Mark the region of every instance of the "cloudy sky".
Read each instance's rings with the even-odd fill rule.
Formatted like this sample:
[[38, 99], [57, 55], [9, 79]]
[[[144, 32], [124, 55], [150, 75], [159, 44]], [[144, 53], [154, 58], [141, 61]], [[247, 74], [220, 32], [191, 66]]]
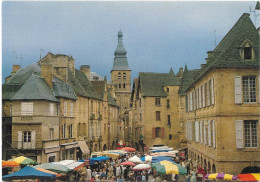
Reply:
[[[204, 63], [207, 56], [207, 51], [213, 50], [216, 42], [218, 44], [224, 36], [233, 26], [243, 13], [250, 13], [250, 7], [254, 9], [256, 2], [254, 1], [198, 2], [180, 1], [154, 2], [133, 2], [129, 1], [125, 2], [114, 1], [106, 2], [72, 2], [68, 1], [58, 2], [51, 1], [47, 2], [27, 1], [17, 2], [3, 1], [2, 7], [2, 80], [12, 72], [12, 64], [19, 64], [23, 67], [27, 66], [40, 60], [40, 51], [44, 57], [47, 53], [72, 55], [75, 60], [76, 68], [88, 64], [91, 66], [91, 70], [109, 78], [113, 63], [114, 54], [117, 44], [117, 33], [121, 29], [124, 35], [123, 39], [127, 54], [129, 65], [132, 70], [132, 78], [137, 77], [139, 72], [168, 72], [171, 66], [176, 74], [180, 67], [187, 65], [189, 69], [195, 69], [200, 68], [200, 64]], [[255, 24], [255, 19], [254, 12], [250, 14], [251, 19]], [[257, 28], [260, 23], [256, 22]]]

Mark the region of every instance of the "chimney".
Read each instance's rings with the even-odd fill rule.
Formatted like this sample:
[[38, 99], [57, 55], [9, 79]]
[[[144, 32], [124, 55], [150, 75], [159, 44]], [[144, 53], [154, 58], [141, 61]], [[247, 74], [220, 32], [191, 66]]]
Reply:
[[45, 63], [41, 63], [41, 77], [44, 78], [44, 79], [48, 85], [49, 85], [51, 89], [53, 88], [52, 79], [53, 75], [52, 74], [52, 64]]
[[21, 67], [20, 66], [20, 65], [13, 65], [13, 70], [11, 74], [12, 77]]
[[89, 81], [90, 81], [90, 65], [81, 65], [80, 67], [80, 71], [81, 71], [85, 74]]

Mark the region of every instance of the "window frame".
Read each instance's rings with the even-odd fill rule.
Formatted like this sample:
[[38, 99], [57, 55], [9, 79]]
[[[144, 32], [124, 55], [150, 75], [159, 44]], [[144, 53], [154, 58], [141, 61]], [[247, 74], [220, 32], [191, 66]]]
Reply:
[[[257, 133], [258, 125], [258, 120], [244, 120], [243, 124], [244, 130], [244, 147], [247, 148], [258, 148], [258, 137]], [[255, 136], [252, 136], [253, 134], [251, 133], [253, 133], [252, 129], [254, 129], [255, 129]], [[252, 127], [253, 124], [256, 126], [253, 128]], [[254, 144], [253, 141], [254, 140], [255, 140]], [[248, 133], [248, 136], [245, 136], [247, 135]], [[252, 145], [256, 144], [255, 145], [255, 146]], [[254, 139], [252, 138], [254, 137]], [[248, 140], [247, 138], [248, 137]]]
[[[256, 78], [258, 77], [254, 76], [242, 76], [242, 95], [243, 103], [256, 103], [256, 97], [257, 93], [255, 92], [257, 92], [256, 87]], [[254, 84], [254, 87], [252, 87], [252, 85], [250, 84]], [[252, 82], [250, 81], [254, 81], [254, 83], [250, 83]], [[250, 79], [253, 78], [253, 80]], [[246, 78], [248, 79], [245, 79]], [[253, 89], [253, 92], [252, 90]]]
[[161, 136], [161, 131], [162, 133], [161, 128], [162, 127], [156, 127], [155, 130], [155, 138], [160, 138]]
[[155, 105], [157, 106], [161, 106], [161, 98], [155, 98]]
[[161, 117], [160, 111], [156, 111], [156, 121], [160, 121], [161, 119], [161, 118], [160, 115]]
[[28, 143], [32, 142], [32, 132], [30, 131], [23, 131], [23, 143]]

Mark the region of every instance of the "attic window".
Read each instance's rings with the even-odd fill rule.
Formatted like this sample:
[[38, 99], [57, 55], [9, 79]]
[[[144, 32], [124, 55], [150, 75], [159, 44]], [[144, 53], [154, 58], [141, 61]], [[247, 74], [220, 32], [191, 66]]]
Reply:
[[244, 47], [244, 59], [252, 59], [252, 47]]

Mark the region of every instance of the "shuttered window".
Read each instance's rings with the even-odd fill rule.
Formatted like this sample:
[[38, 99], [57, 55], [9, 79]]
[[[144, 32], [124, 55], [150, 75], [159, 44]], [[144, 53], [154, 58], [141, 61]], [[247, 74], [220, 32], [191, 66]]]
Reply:
[[155, 137], [158, 138], [162, 136], [161, 128], [160, 127], [156, 127], [155, 130]]
[[73, 125], [71, 123], [69, 126], [69, 137], [72, 138], [73, 138]]
[[193, 111], [193, 104], [192, 106], [193, 103], [192, 92], [190, 92], [190, 111]]
[[34, 149], [36, 148], [36, 133], [37, 132], [33, 131], [31, 133], [32, 137], [31, 135], [31, 148]]
[[216, 137], [215, 126], [215, 122], [213, 119], [212, 123], [211, 127], [212, 125], [212, 145], [215, 149], [216, 147]]
[[212, 146], [212, 142], [211, 133], [212, 135], [211, 126], [211, 121], [208, 121], [208, 145], [211, 146]]
[[244, 121], [244, 129], [245, 135], [244, 133], [245, 139], [245, 147], [252, 147], [254, 148], [258, 146], [257, 143], [258, 143], [258, 139], [257, 130], [258, 126], [257, 125], [258, 121], [254, 120], [248, 120]]
[[236, 147], [239, 149], [243, 148], [244, 143], [243, 138], [243, 120], [237, 120], [235, 121], [236, 131]]
[[22, 143], [23, 137], [22, 139], [23, 134], [22, 131], [18, 131], [18, 144], [17, 148], [20, 149], [22, 148]]
[[215, 103], [214, 89], [214, 78], [212, 78], [211, 81], [211, 104], [214, 105]]
[[256, 77], [254, 76], [244, 76], [243, 79], [243, 102], [248, 103], [255, 103], [256, 101]]
[[187, 111], [190, 112], [190, 95], [188, 93], [187, 98]]
[[199, 108], [201, 108], [201, 88], [200, 86], [198, 92], [199, 104]]
[[66, 138], [66, 124], [63, 124], [62, 127], [62, 137], [65, 138]]
[[203, 125], [204, 131], [204, 144], [207, 145], [207, 138], [208, 140], [207, 133], [207, 122], [205, 121], [203, 121], [203, 123], [204, 127]]
[[235, 103], [237, 104], [241, 104], [242, 102], [242, 91], [241, 80], [241, 76], [236, 76], [235, 79], [234, 83], [235, 81]]
[[160, 111], [156, 111], [156, 120], [159, 121], [161, 120], [160, 115]]
[[200, 121], [200, 142], [203, 143], [203, 121]]
[[73, 103], [70, 103], [70, 116], [73, 117], [73, 109], [74, 111], [73, 107]]
[[202, 85], [202, 106], [205, 107], [205, 85]]
[[195, 141], [198, 142], [199, 142], [199, 122], [197, 121], [195, 121]]
[[26, 116], [30, 115], [33, 115], [33, 102], [21, 102], [21, 115], [28, 115]]
[[67, 116], [67, 102], [64, 102], [64, 106], [63, 113], [64, 111], [64, 116]]
[[193, 97], [193, 109], [195, 112], [196, 108], [196, 99], [195, 94], [196, 96], [195, 92], [192, 93]]

